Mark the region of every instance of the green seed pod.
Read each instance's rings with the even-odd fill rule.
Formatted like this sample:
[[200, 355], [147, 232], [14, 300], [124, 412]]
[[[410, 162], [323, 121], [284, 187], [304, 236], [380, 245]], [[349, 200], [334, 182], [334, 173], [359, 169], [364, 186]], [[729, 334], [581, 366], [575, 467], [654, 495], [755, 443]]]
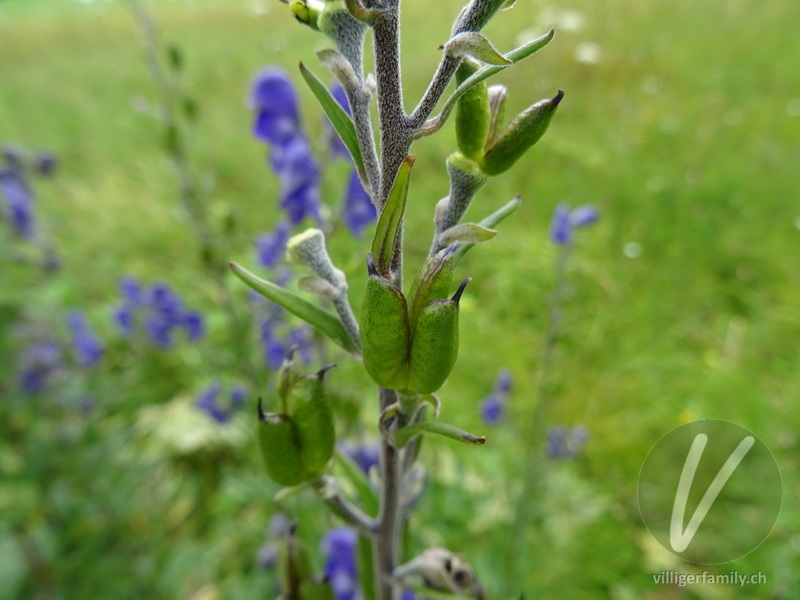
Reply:
[[[465, 157], [475, 160], [481, 160], [489, 133], [491, 119], [490, 102], [486, 82], [481, 82], [468, 90], [458, 101], [455, 119], [458, 148]], [[470, 57], [465, 57], [456, 71], [456, 80], [459, 85], [478, 70], [482, 66], [478, 61]]]
[[403, 293], [377, 272], [370, 253], [368, 257], [368, 277], [361, 312], [360, 333], [363, 363], [368, 373], [377, 384], [385, 388], [398, 390], [405, 389], [407, 383], [408, 357], [410, 342], [410, 327], [406, 300]]
[[515, 117], [484, 155], [480, 162], [482, 170], [488, 175], [498, 175], [513, 166], [522, 155], [544, 135], [557, 108], [564, 95], [563, 91], [559, 91], [555, 97], [538, 102]]
[[324, 386], [324, 373], [334, 365], [329, 365], [317, 373], [303, 376], [290, 388], [288, 401], [291, 418], [295, 426], [302, 464], [307, 479], [321, 475], [333, 454], [335, 439], [335, 431], [333, 413]]
[[264, 413], [260, 399], [259, 398], [258, 413], [260, 422], [258, 432], [259, 444], [266, 468], [268, 476], [277, 483], [284, 486], [292, 486], [300, 484], [307, 479], [301, 454], [297, 427], [287, 415], [272, 413]]
[[409, 365], [409, 390], [419, 394], [431, 394], [443, 385], [453, 368], [457, 358], [459, 341], [458, 332], [459, 299], [470, 279], [465, 279], [452, 298], [433, 300], [424, 306], [420, 314], [412, 342]]

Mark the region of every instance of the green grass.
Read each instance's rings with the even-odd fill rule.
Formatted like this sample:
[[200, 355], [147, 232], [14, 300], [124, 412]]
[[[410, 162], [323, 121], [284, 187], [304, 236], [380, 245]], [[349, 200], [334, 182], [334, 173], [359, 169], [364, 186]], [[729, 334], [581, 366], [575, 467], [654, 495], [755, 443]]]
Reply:
[[[567, 94], [548, 134], [511, 172], [492, 180], [471, 209], [476, 221], [521, 192], [524, 204], [496, 239], [472, 251], [459, 270], [473, 279], [464, 302], [460, 358], [442, 396], [442, 419], [488, 436], [485, 448], [426, 445], [422, 459], [432, 479], [412, 524], [413, 548], [442, 543], [473, 561], [492, 598], [510, 598], [524, 589], [529, 598], [794, 598], [798, 587], [798, 471], [800, 303], [796, 188], [800, 122], [786, 107], [797, 96], [795, 43], [800, 4], [785, 0], [754, 6], [741, 2], [654, 2], [577, 0], [566, 7], [580, 11], [586, 23], [583, 31], [561, 31], [547, 49], [497, 79], [509, 86], [508, 116], [561, 88]], [[214, 307], [220, 294], [200, 269], [191, 233], [176, 201], [176, 183], [159, 145], [159, 123], [131, 106], [156, 102], [135, 23], [121, 3], [80, 4], [53, 0], [5, 0], [0, 3], [0, 139], [54, 151], [60, 159], [59, 177], [40, 187], [40, 215], [56, 244], [64, 268], [48, 282], [17, 266], [1, 266], [0, 306], [24, 305], [28, 315], [57, 329], [63, 307], [82, 306], [99, 325], [117, 300], [116, 281], [123, 274], [174, 282], [193, 306]], [[19, 566], [8, 575], [23, 595], [41, 591], [51, 597], [243, 598], [270, 594], [271, 576], [255, 571], [252, 557], [262, 540], [275, 490], [260, 477], [249, 445], [176, 458], [161, 449], [141, 454], [149, 438], [133, 432], [126, 418], [141, 417], [141, 406], [195, 393], [217, 363], [233, 374], [230, 330], [220, 317], [200, 358], [187, 352], [151, 365], [122, 360], [113, 379], [85, 382], [111, 406], [128, 403], [124, 419], [110, 412], [75, 447], [74, 474], [100, 469], [111, 479], [98, 483], [97, 496], [112, 503], [94, 506], [63, 478], [58, 489], [38, 489], [48, 463], [26, 469], [4, 441], [4, 470], [22, 475], [0, 489], [2, 505], [29, 506], [33, 516], [20, 517], [45, 556], [44, 578], [20, 560], [7, 534], [0, 555], [15, 556]], [[750, 556], [719, 569], [766, 573], [765, 586], [673, 589], [654, 585], [650, 573], [664, 568], [640, 519], [635, 499], [638, 471], [648, 450], [668, 429], [693, 418], [729, 419], [755, 431], [775, 453], [784, 477], [784, 507], [773, 535]], [[164, 40], [179, 44], [186, 57], [185, 86], [201, 106], [191, 156], [198, 169], [213, 175], [215, 214], [233, 214], [232, 259], [252, 265], [252, 239], [277, 221], [277, 183], [267, 170], [264, 148], [251, 139], [246, 99], [250, 78], [260, 67], [276, 63], [294, 74], [299, 59], [324, 76], [312, 51], [325, 43], [293, 21], [279, 2], [199, 1], [149, 3]], [[534, 441], [529, 438], [542, 364], [542, 343], [554, 278], [555, 250], [546, 239], [551, 210], [560, 202], [597, 204], [603, 216], [597, 226], [578, 233], [561, 338], [548, 384], [547, 423], [587, 424], [592, 436], [580, 462], [548, 465], [542, 497], [525, 499], [542, 514], [539, 524], [513, 521]], [[406, 107], [411, 109], [432, 74], [459, 3], [405, 0], [403, 42]], [[417, 144], [406, 229], [410, 274], [428, 248], [433, 206], [447, 191], [443, 160], [455, 149], [452, 129]], [[521, 30], [545, 31], [552, 23], [538, 19], [544, 6], [521, 0], [486, 29], [498, 48], [510, 49]], [[476, 407], [502, 366], [511, 368], [516, 382], [509, 420], [495, 429], [483, 426]], [[365, 249], [342, 236], [331, 242], [331, 255], [349, 275], [354, 303], [359, 303]], [[302, 496], [293, 507], [313, 524], [305, 532], [314, 541], [332, 521], [323, 521], [313, 498]], [[344, 391], [364, 390], [368, 382], [356, 364], [345, 365], [330, 381]], [[318, 133], [323, 122], [310, 94], [303, 88], [305, 128]], [[77, 530], [48, 528], [42, 507], [53, 503]], [[600, 62], [584, 65], [573, 58], [579, 44], [589, 41], [601, 46]], [[154, 374], [154, 381], [129, 392], [117, 383], [136, 377], [137, 368]], [[91, 443], [108, 434], [115, 456], [92, 456]], [[376, 418], [371, 397], [363, 392], [363, 427], [370, 431]], [[16, 430], [22, 439], [36, 440], [34, 419], [28, 415]], [[219, 490], [199, 509], [190, 500], [207, 485]], [[638, 243], [641, 256], [628, 258], [623, 248]], [[329, 180], [339, 183], [345, 171], [334, 168]], [[332, 187], [326, 200], [334, 205], [341, 193]]]

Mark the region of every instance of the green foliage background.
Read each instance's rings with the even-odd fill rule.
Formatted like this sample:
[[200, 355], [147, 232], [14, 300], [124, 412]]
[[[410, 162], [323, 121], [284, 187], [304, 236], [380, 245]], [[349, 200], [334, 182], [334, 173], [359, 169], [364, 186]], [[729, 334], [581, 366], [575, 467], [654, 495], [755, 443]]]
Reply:
[[[427, 444], [422, 453], [432, 481], [411, 523], [412, 549], [439, 544], [461, 552], [474, 564], [492, 598], [511, 597], [524, 590], [529, 598], [796, 598], [800, 584], [799, 444], [800, 212], [796, 191], [800, 143], [800, 89], [797, 76], [796, 34], [800, 5], [795, 2], [578, 0], [558, 6], [519, 0], [512, 11], [498, 15], [485, 32], [503, 50], [556, 24], [558, 37], [544, 51], [498, 78], [509, 87], [509, 116], [562, 87], [567, 95], [546, 137], [509, 173], [491, 181], [471, 210], [481, 218], [520, 192], [524, 204], [495, 239], [470, 253], [459, 271], [474, 278], [463, 303], [461, 356], [442, 395], [442, 418], [488, 437], [485, 448]], [[254, 566], [277, 491], [261, 473], [245, 416], [220, 433], [188, 409], [190, 398], [220, 371], [237, 374], [231, 331], [219, 316], [202, 345], [155, 357], [111, 347], [112, 364], [90, 380], [69, 379], [76, 391], [88, 386], [100, 400], [87, 414], [48, 396], [27, 401], [4, 384], [0, 410], [0, 598], [271, 598], [274, 576]], [[106, 340], [115, 338], [109, 317], [121, 275], [171, 281], [191, 305], [210, 313], [223, 301], [200, 267], [191, 233], [176, 201], [176, 183], [159, 145], [160, 125], [135, 107], [155, 101], [140, 34], [123, 3], [76, 3], [63, 0], [1, 0], [0, 5], [0, 140], [53, 150], [61, 161], [57, 179], [40, 187], [39, 214], [63, 261], [62, 271], [48, 276], [9, 261], [0, 267], [0, 376], [13, 383], [15, 358], [10, 328], [23, 317], [62, 334], [64, 307], [82, 307]], [[201, 106], [191, 160], [212, 178], [216, 217], [234, 216], [231, 259], [253, 265], [252, 239], [278, 222], [277, 181], [267, 170], [264, 148], [251, 138], [246, 98], [252, 74], [274, 63], [295, 74], [299, 59], [323, 74], [312, 51], [325, 42], [295, 22], [277, 0], [198, 0], [148, 3], [165, 40], [179, 44], [186, 58], [185, 86]], [[785, 479], [783, 512], [770, 538], [749, 556], [716, 571], [765, 572], [768, 582], [760, 586], [655, 586], [650, 574], [669, 568], [692, 570], [658, 548], [641, 523], [635, 496], [638, 471], [649, 448], [670, 428], [694, 418], [725, 418], [752, 429], [773, 449]], [[603, 217], [594, 229], [579, 232], [555, 366], [547, 381], [546, 424], [587, 424], [592, 436], [580, 461], [547, 464], [531, 486], [530, 460], [540, 441], [531, 437], [555, 253], [546, 236], [551, 212], [560, 201], [597, 204]], [[460, 2], [404, 0], [403, 65], [407, 109], [421, 96]], [[455, 148], [452, 127], [417, 144], [405, 242], [413, 266], [428, 252], [433, 205], [447, 190], [443, 159]], [[343, 434], [372, 430], [376, 415], [369, 381], [357, 365], [342, 362], [331, 382], [342, 396]], [[502, 366], [510, 367], [516, 382], [508, 419], [495, 429], [482, 424], [477, 406]], [[329, 248], [336, 263], [350, 276], [353, 302], [359, 302], [366, 246], [339, 235]], [[310, 494], [290, 501], [312, 544], [333, 524]], [[322, 115], [303, 88], [304, 125], [313, 138], [322, 128]], [[326, 172], [326, 199], [337, 204], [347, 169]], [[585, 21], [580, 32], [557, 26], [565, 10], [575, 10]], [[596, 64], [574, 59], [588, 41], [598, 46]]]

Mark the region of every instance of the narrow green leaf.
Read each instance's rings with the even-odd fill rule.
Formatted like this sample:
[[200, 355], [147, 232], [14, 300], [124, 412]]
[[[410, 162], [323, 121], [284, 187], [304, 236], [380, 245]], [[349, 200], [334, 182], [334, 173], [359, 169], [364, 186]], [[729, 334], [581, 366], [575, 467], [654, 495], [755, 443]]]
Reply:
[[511, 63], [506, 65], [486, 65], [459, 85], [453, 93], [446, 101], [439, 115], [425, 123], [414, 135], [415, 139], [433, 134], [442, 127], [462, 96], [474, 86], [514, 64], [519, 62], [543, 48], [554, 38], [555, 33], [552, 28], [549, 32], [530, 42], [503, 55]]
[[383, 276], [390, 280], [390, 269], [399, 241], [409, 184], [410, 172], [415, 160], [414, 155], [408, 155], [401, 165], [395, 180], [394, 185], [378, 221], [371, 251], [375, 266], [378, 272]]
[[354, 487], [364, 511], [368, 516], [375, 517], [378, 515], [379, 507], [379, 501], [376, 493], [370, 484], [365, 473], [361, 469], [349, 456], [337, 449], [334, 456], [337, 463], [341, 468], [346, 478], [351, 482]]
[[479, 224], [471, 223], [463, 223], [454, 226], [442, 232], [439, 237], [439, 244], [442, 246], [448, 246], [454, 242], [471, 243], [471, 244], [483, 242], [491, 239], [497, 235], [497, 231], [483, 227]]
[[355, 352], [356, 348], [340, 321], [334, 316], [296, 294], [273, 283], [260, 278], [236, 263], [232, 262], [228, 264], [235, 274], [250, 287], [259, 293], [308, 323], [350, 352]]
[[[514, 212], [518, 208], [521, 203], [520, 195], [517, 195], [508, 203], [478, 223], [481, 227], [490, 228], [494, 227]], [[461, 243], [456, 249], [454, 257], [454, 265], [457, 265], [463, 258], [467, 251], [475, 245], [474, 243]]]
[[477, 445], [483, 445], [485, 442], [485, 437], [474, 435], [450, 424], [435, 422], [424, 422], [420, 423], [408, 425], [398, 430], [394, 437], [395, 444], [398, 448], [402, 448], [417, 435], [424, 433], [436, 434], [465, 443]]
[[350, 153], [361, 178], [365, 181], [365, 170], [354, 124], [351, 118], [335, 99], [328, 88], [300, 61], [299, 67], [302, 75], [312, 92], [319, 102], [332, 125]]

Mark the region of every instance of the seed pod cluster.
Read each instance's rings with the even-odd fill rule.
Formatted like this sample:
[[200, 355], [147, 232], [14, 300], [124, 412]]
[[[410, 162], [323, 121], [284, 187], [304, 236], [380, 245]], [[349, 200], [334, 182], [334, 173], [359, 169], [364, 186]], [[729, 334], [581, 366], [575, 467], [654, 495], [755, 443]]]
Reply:
[[284, 413], [265, 413], [259, 400], [258, 413], [259, 420], [258, 437], [268, 476], [279, 485], [294, 486], [317, 477], [323, 473], [333, 453], [335, 441], [335, 432], [333, 414], [324, 386], [324, 375], [330, 367], [326, 367], [316, 373], [299, 376], [294, 374], [291, 353], [284, 362], [278, 381], [277, 391]]
[[374, 381], [383, 387], [414, 394], [426, 394], [434, 392], [442, 386], [452, 370], [458, 354], [458, 325], [459, 301], [469, 279], [465, 280], [452, 298], [447, 298], [452, 278], [455, 243], [428, 260], [412, 286], [410, 305], [401, 291], [374, 269], [371, 254], [368, 258], [368, 278], [361, 314], [361, 343], [364, 366]]

